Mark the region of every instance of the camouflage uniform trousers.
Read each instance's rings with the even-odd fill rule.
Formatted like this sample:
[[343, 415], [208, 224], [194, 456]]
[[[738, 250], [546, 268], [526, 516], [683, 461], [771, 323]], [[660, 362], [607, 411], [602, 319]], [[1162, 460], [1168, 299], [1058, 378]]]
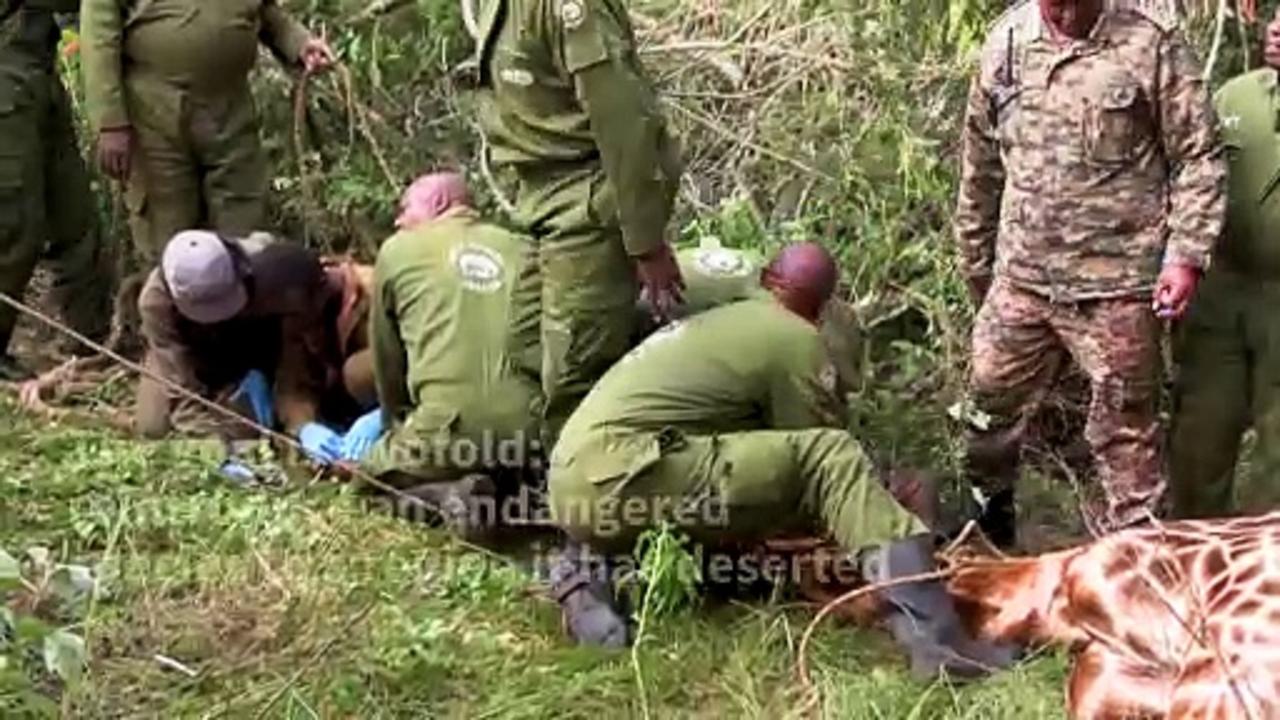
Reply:
[[[1169, 453], [1173, 510], [1178, 517], [1212, 517], [1226, 515], [1238, 509], [1248, 512], [1267, 512], [1280, 504], [1280, 375], [1280, 316], [1275, 309], [1280, 301], [1280, 283], [1260, 281], [1229, 270], [1220, 265], [1213, 268], [1202, 283], [1195, 302], [1176, 334], [1175, 357], [1178, 367], [1174, 387], [1174, 409]], [[1249, 467], [1249, 487], [1236, 492], [1235, 471], [1243, 436], [1251, 426], [1256, 433], [1256, 442]]]
[[[111, 266], [99, 232], [89, 178], [78, 148], [69, 100], [57, 76], [52, 72], [0, 65], [0, 290], [20, 300], [42, 255], [52, 262], [54, 296], [70, 326], [90, 336], [104, 336], [109, 322]], [[0, 306], [0, 353], [5, 352], [17, 319], [14, 310]]]
[[997, 278], [976, 319], [972, 343], [971, 391], [977, 408], [990, 417], [986, 428], [970, 427], [968, 435], [968, 473], [976, 486], [991, 493], [1011, 489], [1016, 478], [1022, 439], [1029, 417], [1059, 376], [1064, 360], [1073, 359], [1090, 379], [1091, 396], [1085, 433], [1107, 501], [1107, 517], [1098, 519], [1110, 530], [1143, 521], [1158, 512], [1166, 488], [1155, 403], [1159, 365], [1159, 326], [1147, 300], [1136, 297], [1090, 300], [1072, 304], [1055, 304], [1048, 299]]

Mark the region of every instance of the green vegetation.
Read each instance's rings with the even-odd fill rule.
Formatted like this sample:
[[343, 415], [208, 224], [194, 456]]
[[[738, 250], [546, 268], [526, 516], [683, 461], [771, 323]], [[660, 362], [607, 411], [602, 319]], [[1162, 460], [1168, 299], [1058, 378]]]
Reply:
[[[440, 534], [369, 512], [344, 488], [324, 484], [273, 491], [246, 491], [230, 487], [210, 472], [209, 455], [197, 444], [143, 444], [75, 425], [51, 426], [22, 417], [7, 400], [0, 407], [12, 430], [0, 437], [0, 547], [19, 560], [32, 547], [46, 547], [50, 560], [85, 564], [37, 591], [21, 588], [8, 595], [14, 612], [0, 613], [0, 715], [7, 717], [91, 717], [380, 718], [403, 717], [516, 718], [641, 716], [641, 680], [651, 717], [782, 717], [797, 706], [803, 694], [794, 677], [795, 648], [812, 612], [779, 604], [689, 604], [678, 589], [658, 576], [674, 556], [660, 534], [644, 570], [666, 593], [655, 593], [644, 638], [633, 654], [607, 654], [570, 647], [561, 637], [556, 607], [538, 595], [526, 570], [457, 546]], [[954, 692], [942, 686], [923, 687], [906, 680], [886, 637], [832, 625], [819, 631], [811, 658], [829, 716], [851, 718], [1060, 718], [1060, 659], [1048, 658], [987, 684]], [[90, 662], [79, 683], [63, 684], [74, 663], [51, 675], [44, 659], [45, 638], [57, 630], [82, 639]], [[11, 588], [9, 558], [0, 554], [0, 587]]]
[[[370, 512], [349, 490], [319, 482], [255, 492], [233, 488], [211, 473], [211, 454], [197, 443], [141, 444], [93, 426], [39, 422], [0, 397], [0, 685], [2, 717], [534, 717], [787, 717], [806, 700], [793, 672], [799, 639], [813, 612], [777, 601], [723, 603], [689, 596], [674, 538], [656, 532], [640, 569], [652, 590], [635, 598], [646, 628], [634, 652], [611, 655], [573, 648], [562, 639], [555, 607], [539, 595], [529, 568], [468, 549], [439, 534]], [[689, 166], [677, 226], [683, 242], [713, 233], [729, 244], [769, 248], [798, 237], [820, 237], [837, 249], [868, 340], [862, 349], [867, 382], [852, 401], [851, 427], [885, 460], [955, 472], [958, 432], [951, 410], [962, 408], [969, 307], [954, 269], [947, 224], [954, 193], [954, 149], [967, 75], [983, 29], [1003, 3], [992, 0], [636, 0], [632, 4], [646, 59], [664, 92], [670, 117], [684, 141]], [[299, 241], [368, 258], [388, 231], [400, 186], [419, 171], [442, 165], [469, 167], [486, 208], [500, 215], [511, 179], [484, 172], [461, 65], [472, 48], [459, 6], [447, 0], [296, 0], [285, 4], [327, 33], [346, 69], [308, 81], [302, 106], [295, 80], [266, 60], [257, 85], [267, 146], [277, 166], [273, 212], [279, 227]], [[1064, 657], [1050, 656], [976, 687], [922, 686], [907, 679], [885, 636], [829, 625], [818, 632], [810, 657], [825, 716], [848, 718], [1061, 718]], [[1074, 504], [1058, 484], [1036, 475], [1030, 521], [1059, 530]], [[1243, 63], [1233, 20], [1215, 77], [1223, 78]], [[100, 183], [107, 225], [121, 238], [120, 202]], [[1215, 23], [1198, 13], [1190, 30], [1207, 51]]]

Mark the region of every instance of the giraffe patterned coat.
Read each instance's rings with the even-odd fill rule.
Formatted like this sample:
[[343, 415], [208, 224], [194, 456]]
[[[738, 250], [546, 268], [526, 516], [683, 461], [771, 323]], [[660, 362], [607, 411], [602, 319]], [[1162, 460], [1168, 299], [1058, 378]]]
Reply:
[[961, 614], [976, 635], [995, 640], [1069, 646], [1074, 653], [1074, 667], [1066, 688], [1072, 720], [1139, 718], [1151, 720], [1268, 720], [1280, 717], [1280, 561], [1280, 512], [1264, 516], [1204, 521], [1182, 521], [1119, 532], [1083, 546], [1030, 558], [956, 560], [949, 586]]

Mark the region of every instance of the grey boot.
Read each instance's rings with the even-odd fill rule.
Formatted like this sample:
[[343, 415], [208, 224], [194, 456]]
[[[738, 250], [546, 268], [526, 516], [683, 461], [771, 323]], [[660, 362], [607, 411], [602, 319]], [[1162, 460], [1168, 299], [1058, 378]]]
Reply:
[[628, 622], [620, 611], [608, 575], [607, 564], [597, 557], [593, 564], [591, 552], [584, 546], [571, 541], [556, 559], [550, 571], [551, 594], [560, 605], [563, 625], [567, 633], [580, 645], [616, 649], [626, 648], [630, 643]]
[[419, 520], [438, 521], [446, 529], [468, 542], [480, 542], [486, 539], [496, 523], [496, 487], [492, 479], [486, 475], [476, 473], [456, 481], [426, 483], [409, 489], [403, 492], [425, 502], [433, 517], [427, 518], [417, 517], [419, 508], [411, 509], [409, 514]]
[[[1009, 666], [1018, 659], [1018, 648], [974, 639], [965, 631], [952, 600], [941, 583], [935, 580], [891, 586], [880, 593], [888, 608], [888, 624], [894, 639], [910, 653], [912, 675], [919, 680], [931, 680], [943, 674], [956, 679], [972, 679]], [[934, 571], [936, 567], [933, 558], [933, 537], [928, 535], [919, 535], [869, 550], [863, 557], [863, 576], [870, 584]]]

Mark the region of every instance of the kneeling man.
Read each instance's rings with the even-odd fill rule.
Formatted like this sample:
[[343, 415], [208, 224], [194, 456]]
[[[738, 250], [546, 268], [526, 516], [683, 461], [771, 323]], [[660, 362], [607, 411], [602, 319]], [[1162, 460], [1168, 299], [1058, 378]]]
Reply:
[[337, 460], [342, 436], [320, 421], [323, 416], [342, 425], [360, 413], [359, 392], [346, 380], [345, 364], [351, 364], [363, 343], [339, 338], [339, 327], [355, 295], [356, 271], [342, 265], [326, 268], [316, 252], [260, 232], [244, 239], [226, 238], [207, 230], [190, 230], [177, 233], [164, 248], [161, 266], [150, 274], [139, 296], [138, 307], [146, 349], [146, 365], [152, 376], [142, 377], [138, 390], [135, 427], [143, 437], [158, 438], [172, 430], [175, 416], [191, 418], [196, 430], [236, 438], [245, 433], [238, 423], [228, 423], [172, 390], [171, 384], [220, 402], [244, 397], [258, 423], [273, 429], [278, 422], [299, 440], [312, 460], [324, 464]]
[[464, 506], [471, 500], [492, 494], [494, 475], [504, 476], [530, 465], [537, 444], [539, 393], [531, 378], [519, 372], [511, 320], [515, 312], [512, 293], [526, 253], [520, 236], [478, 218], [462, 176], [442, 172], [417, 179], [404, 195], [398, 233], [383, 244], [376, 261], [370, 323], [374, 370], [380, 409], [358, 420], [347, 436], [342, 453], [382, 480], [434, 505], [456, 532], [467, 533], [478, 518]]
[[[761, 275], [766, 295], [715, 308], [661, 329], [611, 368], [570, 418], [551, 457], [549, 485], [552, 516], [574, 541], [552, 570], [552, 585], [569, 630], [580, 643], [614, 646], [626, 644], [626, 624], [612, 607], [612, 588], [585, 569], [591, 562], [582, 545], [609, 554], [628, 553], [641, 532], [664, 520], [674, 522], [696, 541], [712, 546], [759, 541], [794, 531], [821, 528], [849, 552], [860, 552], [861, 574], [871, 583], [933, 570], [934, 539], [920, 519], [898, 504], [877, 477], [861, 447], [843, 427], [842, 403], [834, 392], [836, 377], [817, 325], [838, 280], [833, 258], [818, 244], [799, 244], [784, 249]], [[1011, 661], [1008, 651], [978, 643], [966, 635], [941, 584], [930, 582], [895, 586], [882, 591], [895, 637], [909, 649], [917, 675], [971, 675]]]

